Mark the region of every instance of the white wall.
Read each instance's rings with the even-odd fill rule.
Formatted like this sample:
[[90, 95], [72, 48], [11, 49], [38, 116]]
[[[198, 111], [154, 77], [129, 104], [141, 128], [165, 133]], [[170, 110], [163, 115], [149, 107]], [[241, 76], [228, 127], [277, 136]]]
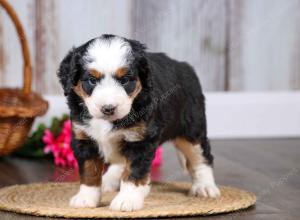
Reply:
[[[61, 60], [71, 47], [80, 45], [90, 39], [105, 33], [112, 33], [139, 40], [148, 45], [149, 51], [159, 51], [164, 52], [177, 59], [187, 61], [193, 65], [203, 85], [204, 91], [275, 91], [300, 89], [300, 0], [250, 0], [246, 1], [236, 0], [167, 0], [161, 1], [153, 0], [9, 0], [19, 16], [24, 26], [30, 46], [33, 66], [33, 88], [40, 93], [58, 95], [62, 92], [55, 74]], [[4, 11], [0, 7], [0, 86], [21, 86], [22, 63], [20, 49], [14, 28]]]

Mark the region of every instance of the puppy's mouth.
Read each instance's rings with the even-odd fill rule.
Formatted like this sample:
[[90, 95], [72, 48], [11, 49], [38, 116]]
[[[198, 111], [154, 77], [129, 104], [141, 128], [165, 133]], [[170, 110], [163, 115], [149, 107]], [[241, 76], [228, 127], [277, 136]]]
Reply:
[[112, 122], [120, 119], [117, 115], [113, 115], [109, 116], [105, 115], [103, 115], [99, 118]]
[[114, 122], [115, 121], [120, 120], [126, 116], [126, 115], [124, 116], [117, 113], [116, 113], [112, 115], [107, 115], [100, 113], [99, 114], [93, 115], [92, 116], [92, 117], [105, 120], [110, 122]]

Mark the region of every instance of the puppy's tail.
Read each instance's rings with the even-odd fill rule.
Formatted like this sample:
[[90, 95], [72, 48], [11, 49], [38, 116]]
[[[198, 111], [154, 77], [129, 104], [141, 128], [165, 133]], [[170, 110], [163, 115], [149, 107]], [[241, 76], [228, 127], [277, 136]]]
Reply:
[[176, 153], [180, 164], [182, 168], [184, 173], [188, 173], [187, 163], [187, 159], [186, 158], [182, 152], [178, 150], [176, 150]]

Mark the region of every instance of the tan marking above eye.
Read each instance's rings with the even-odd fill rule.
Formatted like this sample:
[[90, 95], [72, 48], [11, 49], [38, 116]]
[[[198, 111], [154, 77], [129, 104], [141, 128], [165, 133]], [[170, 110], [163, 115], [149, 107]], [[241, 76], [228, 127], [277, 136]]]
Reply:
[[121, 68], [119, 68], [115, 73], [116, 77], [119, 78], [123, 77], [125, 74], [126, 76], [126, 74], [128, 70], [127, 68], [123, 67]]
[[94, 69], [90, 69], [89, 72], [89, 74], [98, 79], [99, 79], [104, 75], [102, 73]]

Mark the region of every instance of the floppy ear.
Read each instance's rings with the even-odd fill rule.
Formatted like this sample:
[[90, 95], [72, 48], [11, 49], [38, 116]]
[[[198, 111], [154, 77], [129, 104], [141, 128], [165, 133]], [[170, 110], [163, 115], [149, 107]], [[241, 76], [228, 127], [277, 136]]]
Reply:
[[152, 88], [152, 83], [151, 70], [150, 70], [146, 56], [146, 51], [145, 53], [146, 47], [146, 46], [137, 41], [133, 40], [129, 40], [130, 44], [132, 48], [134, 59], [135, 65], [137, 66], [138, 70], [139, 77], [141, 81], [142, 86], [146, 91], [150, 91]]
[[68, 53], [62, 61], [61, 63], [57, 74], [64, 90], [64, 93], [66, 97], [69, 93], [70, 93], [72, 89], [77, 83], [80, 77], [79, 54], [76, 53], [76, 49], [74, 47], [72, 50], [68, 52]]
[[147, 91], [151, 91], [152, 89], [152, 80], [150, 68], [149, 68], [147, 59], [145, 58], [147, 57], [142, 57], [139, 61], [139, 77], [143, 88]]

